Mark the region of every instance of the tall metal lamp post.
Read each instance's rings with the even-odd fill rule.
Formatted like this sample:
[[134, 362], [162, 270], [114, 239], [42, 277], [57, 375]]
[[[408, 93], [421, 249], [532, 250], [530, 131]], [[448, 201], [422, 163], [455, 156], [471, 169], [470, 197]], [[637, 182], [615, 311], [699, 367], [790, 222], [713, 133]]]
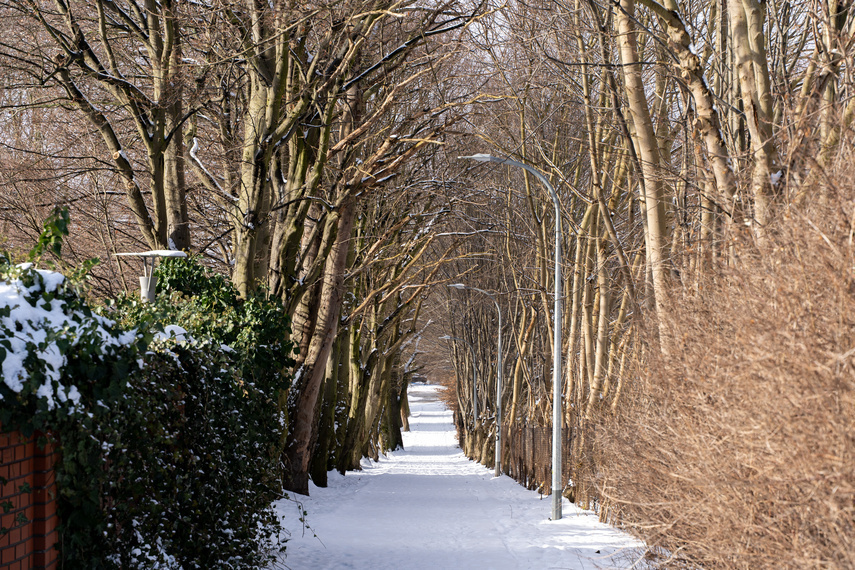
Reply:
[[503, 381], [502, 372], [502, 313], [500, 307], [493, 294], [481, 289], [460, 283], [447, 285], [451, 288], [472, 290], [489, 296], [495, 305], [498, 313], [497, 383], [496, 425], [495, 446], [495, 476], [498, 477], [502, 474], [501, 467], [501, 434], [502, 412], [502, 385]]
[[477, 373], [476, 354], [472, 345], [468, 340], [462, 338], [449, 336], [450, 335], [445, 335], [438, 338], [442, 340], [459, 341], [465, 343], [468, 347], [471, 353], [473, 364], [473, 382], [472, 387], [473, 409], [473, 427], [477, 427], [478, 417], [477, 385]]
[[562, 221], [559, 198], [554, 188], [544, 175], [536, 169], [521, 162], [506, 158], [501, 158], [486, 154], [477, 154], [469, 156], [463, 156], [458, 158], [509, 165], [524, 169], [536, 177], [547, 189], [553, 201], [555, 211], [554, 298], [554, 316], [553, 395], [553, 430], [552, 453], [552, 520], [558, 520], [562, 518], [561, 500], [563, 487], [561, 474], [562, 468], [561, 458], [562, 398], [561, 384], [562, 370], [562, 297], [563, 275], [561, 264], [561, 247]]

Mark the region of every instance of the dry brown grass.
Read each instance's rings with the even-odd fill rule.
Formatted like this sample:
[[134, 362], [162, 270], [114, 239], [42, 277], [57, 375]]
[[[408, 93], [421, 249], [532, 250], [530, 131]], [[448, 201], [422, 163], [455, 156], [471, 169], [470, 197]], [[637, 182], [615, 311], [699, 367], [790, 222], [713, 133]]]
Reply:
[[677, 567], [732, 568], [855, 568], [855, 258], [853, 250], [854, 197], [837, 195], [832, 187], [823, 205], [790, 209], [779, 221], [772, 243], [761, 253], [746, 244], [733, 264], [693, 291], [682, 291], [675, 322], [679, 349], [669, 363], [650, 359], [640, 365], [620, 415], [602, 419], [595, 440], [600, 469], [595, 482], [622, 523], [671, 556], [668, 565]]

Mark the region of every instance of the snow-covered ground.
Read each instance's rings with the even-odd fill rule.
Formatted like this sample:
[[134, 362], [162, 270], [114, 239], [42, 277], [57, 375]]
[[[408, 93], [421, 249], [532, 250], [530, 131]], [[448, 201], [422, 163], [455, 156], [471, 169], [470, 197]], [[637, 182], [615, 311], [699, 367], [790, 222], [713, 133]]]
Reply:
[[[302, 509], [294, 501], [282, 500], [276, 506], [291, 534], [285, 555], [276, 566], [299, 570], [332, 569], [447, 570], [464, 569], [587, 569], [630, 567], [639, 554], [640, 543], [628, 535], [598, 522], [596, 515], [579, 509], [564, 500], [562, 521], [549, 521], [550, 500], [524, 488], [506, 476], [494, 478], [491, 470], [466, 458], [457, 446], [451, 413], [437, 400], [437, 386], [414, 385], [410, 387], [411, 431], [404, 434], [405, 451], [398, 451], [377, 463], [363, 460], [363, 471], [344, 476], [330, 472], [329, 488], [310, 487], [311, 497], [299, 497]], [[306, 521], [309, 527], [305, 532], [299, 519], [303, 509], [307, 512]]]

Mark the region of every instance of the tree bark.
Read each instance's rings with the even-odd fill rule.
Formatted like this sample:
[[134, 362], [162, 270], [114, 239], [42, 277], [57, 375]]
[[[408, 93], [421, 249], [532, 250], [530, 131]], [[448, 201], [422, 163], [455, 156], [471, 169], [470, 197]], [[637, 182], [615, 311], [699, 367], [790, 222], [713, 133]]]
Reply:
[[336, 337], [344, 288], [344, 274], [351, 232], [355, 216], [355, 199], [348, 195], [339, 208], [335, 244], [326, 263], [317, 326], [317, 333], [313, 336], [308, 355], [301, 368], [305, 382], [296, 387], [299, 391], [291, 418], [292, 424], [285, 452], [286, 464], [283, 484], [286, 490], [308, 495], [308, 469], [311, 456], [309, 445], [311, 441], [317, 400], [325, 374], [325, 365]]
[[621, 0], [615, 18], [617, 26], [626, 93], [634, 128], [634, 142], [641, 160], [645, 210], [647, 221], [645, 236], [656, 308], [661, 349], [664, 354], [669, 354], [671, 341], [670, 326], [669, 276], [670, 266], [665, 208], [666, 197], [661, 168], [662, 163], [643, 84], [635, 30], [635, 0]]

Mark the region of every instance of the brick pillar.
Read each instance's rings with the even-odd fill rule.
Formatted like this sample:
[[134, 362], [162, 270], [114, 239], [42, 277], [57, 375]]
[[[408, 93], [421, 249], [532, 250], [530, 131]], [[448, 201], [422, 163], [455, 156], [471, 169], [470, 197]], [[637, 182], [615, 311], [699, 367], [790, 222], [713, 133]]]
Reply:
[[56, 490], [54, 471], [55, 449], [51, 443], [41, 450], [36, 442], [43, 434], [36, 433], [32, 438], [24, 438], [18, 431], [0, 434], [0, 507], [0, 527], [7, 529], [7, 533], [0, 537], [0, 570], [54, 569], [58, 567], [58, 552], [54, 547], [57, 541]]
[[32, 520], [33, 528], [33, 568], [39, 568], [52, 569], [58, 567], [59, 559], [59, 553], [55, 546], [58, 540], [58, 521], [56, 500], [57, 492], [54, 465], [56, 460], [54, 443], [48, 443], [43, 450], [34, 443], [33, 472], [33, 504], [35, 512]]

